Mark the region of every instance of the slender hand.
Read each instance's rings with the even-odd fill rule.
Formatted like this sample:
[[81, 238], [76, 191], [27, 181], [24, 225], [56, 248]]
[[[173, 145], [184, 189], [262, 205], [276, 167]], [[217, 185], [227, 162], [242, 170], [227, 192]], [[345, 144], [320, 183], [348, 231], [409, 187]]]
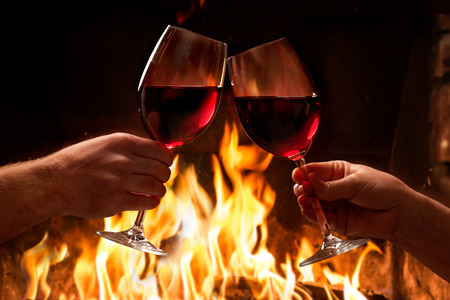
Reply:
[[434, 200], [413, 190], [397, 178], [393, 176], [366, 166], [353, 164], [342, 161], [333, 161], [320, 163], [311, 163], [299, 169], [295, 169], [292, 176], [295, 182], [294, 192], [297, 196], [302, 212], [308, 220], [315, 222], [315, 217], [308, 197], [314, 195], [320, 199], [331, 228], [342, 234], [349, 236], [363, 236], [386, 239], [406, 250], [443, 278], [450, 281], [450, 223], [443, 220], [450, 220], [450, 209]]
[[98, 218], [110, 216], [125, 210], [145, 210], [155, 208], [166, 191], [163, 183], [169, 179], [173, 155], [172, 151], [149, 139], [123, 133], [117, 133], [99, 137], [76, 144], [45, 157], [36, 160], [9, 165], [0, 168], [0, 243], [35, 225], [44, 220], [55, 216], [72, 215], [87, 218]]

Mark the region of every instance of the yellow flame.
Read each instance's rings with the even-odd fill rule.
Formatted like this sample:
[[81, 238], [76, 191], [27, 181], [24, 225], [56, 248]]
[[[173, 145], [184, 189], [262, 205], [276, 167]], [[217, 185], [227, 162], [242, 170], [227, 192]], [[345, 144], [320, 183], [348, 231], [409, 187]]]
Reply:
[[353, 274], [351, 283], [354, 288], [358, 289], [360, 285], [359, 280], [359, 276], [362, 264], [364, 260], [368, 253], [372, 252], [370, 251], [375, 251], [379, 253], [379, 254], [383, 254], [381, 250], [376, 244], [371, 241], [369, 241], [367, 245], [362, 252], [361, 256], [359, 258], [354, 274]]
[[[208, 192], [199, 184], [201, 180], [191, 164], [181, 168], [179, 155], [175, 158], [170, 179], [166, 184], [167, 192], [157, 209], [148, 211], [144, 224], [144, 231], [151, 242], [170, 253], [166, 258], [140, 252], [100, 238], [97, 247], [92, 246], [92, 236], [82, 237], [78, 244], [82, 250], [74, 269], [74, 279], [78, 295], [60, 293], [60, 300], [74, 299], [225, 299], [232, 289], [243, 285], [255, 299], [313, 299], [297, 282], [314, 282], [313, 265], [302, 268], [298, 267], [299, 262], [313, 254], [314, 249], [307, 239], [302, 238], [298, 246], [298, 256], [294, 259], [286, 252], [285, 262], [277, 262], [267, 246], [269, 228], [267, 218], [275, 202], [276, 194], [263, 175], [273, 157], [254, 145], [239, 145], [237, 125], [226, 124], [218, 155], [211, 155], [213, 193]], [[30, 276], [27, 298], [35, 298], [39, 288], [47, 298], [51, 289], [46, 282], [48, 266], [64, 259], [68, 248], [64, 245], [59, 248], [48, 242], [46, 235], [41, 243], [24, 253], [23, 264]], [[356, 296], [359, 285], [358, 278], [363, 259], [367, 253], [374, 250], [382, 252], [371, 242], [363, 252], [351, 280], [324, 268], [324, 272], [330, 283], [345, 285], [349, 299]], [[129, 228], [134, 222], [137, 212], [125, 212], [105, 220], [105, 230], [119, 231]], [[332, 294], [325, 284], [324, 289], [332, 300]]]
[[334, 272], [330, 270], [328, 266], [326, 266], [323, 268], [323, 272], [327, 279], [330, 284], [335, 285], [343, 285], [345, 281], [345, 276], [342, 275]]
[[314, 282], [315, 280], [313, 270], [313, 266], [312, 264], [301, 268], [299, 266], [300, 262], [310, 257], [314, 254], [314, 250], [313, 247], [306, 238], [302, 238], [301, 241], [300, 245], [298, 246], [299, 250], [299, 255], [297, 256], [296, 263], [297, 269], [300, 274], [299, 281], [310, 282]]
[[347, 300], [365, 300], [367, 299], [363, 294], [359, 292], [357, 288], [352, 285], [348, 276], [345, 277], [344, 286], [344, 299]]
[[58, 263], [63, 260], [67, 252], [67, 248], [66, 244], [61, 245], [59, 248], [48, 243], [48, 235], [46, 232], [43, 239], [34, 247], [24, 252], [21, 262], [22, 271], [28, 275], [29, 279], [26, 295], [26, 299], [36, 299], [39, 285], [45, 299], [48, 299], [51, 291], [50, 287], [47, 282], [46, 279], [51, 265]]
[[98, 282], [96, 277], [92, 276], [96, 271], [96, 266], [91, 262], [95, 261], [96, 249], [92, 249], [84, 240], [82, 246], [83, 251], [81, 255], [78, 259], [74, 271], [74, 278], [75, 284], [77, 288], [80, 293], [80, 300], [94, 298], [96, 289]]
[[361, 299], [367, 299], [364, 295], [358, 291], [359, 287], [360, 289], [359, 276], [363, 262], [368, 253], [375, 251], [382, 254], [381, 250], [377, 245], [370, 241], [369, 241], [367, 245], [362, 252], [359, 258], [354, 272], [352, 276], [351, 282], [348, 275], [344, 276], [331, 271], [328, 267], [324, 267], [323, 272], [327, 279], [330, 284], [335, 285], [344, 285], [344, 297], [346, 300]]

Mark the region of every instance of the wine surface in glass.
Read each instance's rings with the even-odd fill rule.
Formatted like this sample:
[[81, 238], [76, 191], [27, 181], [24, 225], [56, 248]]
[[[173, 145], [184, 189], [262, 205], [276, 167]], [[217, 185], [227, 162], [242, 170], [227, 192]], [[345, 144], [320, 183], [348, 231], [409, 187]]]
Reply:
[[171, 148], [182, 145], [186, 141], [190, 140], [202, 133], [208, 126], [214, 117], [221, 93], [221, 88], [209, 86], [145, 86], [138, 92], [138, 111], [145, 128], [152, 139], [165, 144], [167, 147]]
[[303, 156], [308, 150], [312, 143], [318, 127], [320, 114], [320, 102], [318, 97], [277, 97], [261, 96], [259, 97], [236, 97], [235, 103], [241, 123], [244, 129], [253, 142], [269, 152], [280, 157], [293, 159], [292, 158], [299, 155]]

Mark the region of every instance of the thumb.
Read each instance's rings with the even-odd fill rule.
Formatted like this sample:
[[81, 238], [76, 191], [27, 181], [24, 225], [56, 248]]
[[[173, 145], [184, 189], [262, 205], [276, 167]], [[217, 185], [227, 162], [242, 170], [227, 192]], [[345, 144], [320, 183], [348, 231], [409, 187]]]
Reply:
[[308, 176], [308, 180], [312, 187], [315, 196], [323, 200], [331, 201], [346, 198], [348, 199], [353, 197], [357, 191], [357, 187], [354, 181], [352, 175], [336, 180], [326, 181], [321, 180], [315, 173], [311, 172]]

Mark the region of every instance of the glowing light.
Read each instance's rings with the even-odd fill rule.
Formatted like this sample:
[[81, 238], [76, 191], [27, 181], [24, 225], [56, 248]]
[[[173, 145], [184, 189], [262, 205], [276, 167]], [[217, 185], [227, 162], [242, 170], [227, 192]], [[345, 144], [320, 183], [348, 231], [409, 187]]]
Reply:
[[214, 115], [217, 101], [217, 92], [213, 92], [209, 97], [209, 98], [205, 103], [206, 109], [202, 109], [199, 111], [203, 112], [199, 118], [199, 128], [201, 128], [209, 124], [211, 121]]
[[[267, 246], [269, 235], [268, 217], [275, 203], [276, 194], [264, 176], [273, 156], [253, 145], [239, 145], [237, 127], [226, 124], [218, 154], [211, 155], [214, 198], [199, 183], [200, 179], [193, 165], [180, 167], [180, 158], [176, 155], [172, 169], [172, 176], [166, 184], [167, 191], [158, 208], [148, 211], [144, 224], [144, 232], [157, 247], [161, 247], [170, 254], [165, 258], [140, 252], [103, 239], [93, 240], [94, 234], [79, 235], [78, 244], [83, 251], [78, 255], [74, 270], [75, 294], [61, 292], [60, 299], [226, 299], [230, 288], [236, 288], [238, 279], [248, 283], [246, 287], [255, 299], [313, 299], [297, 282], [314, 282], [317, 274], [324, 274], [330, 283], [344, 285], [349, 299], [360, 296], [358, 278], [363, 259], [371, 250], [381, 252], [373, 243], [369, 243], [360, 258], [352, 278], [336, 274], [315, 264], [302, 268], [298, 268], [298, 263], [315, 252], [310, 242], [303, 237], [297, 246], [298, 254], [295, 259], [287, 252], [283, 261], [277, 261]], [[66, 245], [57, 246], [45, 236], [41, 243], [24, 253], [22, 263], [24, 271], [29, 275], [27, 298], [35, 298], [43, 293], [45, 300], [50, 294], [50, 286], [46, 280], [49, 267], [69, 257]], [[129, 227], [134, 221], [137, 212], [125, 212], [105, 220], [105, 230], [118, 231]], [[327, 285], [323, 282], [325, 291], [331, 295]]]
[[314, 137], [318, 128], [319, 123], [319, 119], [320, 118], [316, 117], [313, 122], [311, 126], [308, 134], [307, 139], [310, 140]]
[[169, 143], [171, 144], [166, 144], [166, 147], [170, 149], [172, 149], [179, 146], [183, 145], [184, 142], [180, 141], [176, 141], [178, 142]]
[[293, 156], [299, 153], [301, 151], [299, 150], [293, 150], [289, 151], [283, 154], [283, 157], [287, 157], [288, 158]]
[[49, 297], [51, 289], [46, 280], [50, 266], [63, 260], [67, 252], [67, 248], [66, 244], [63, 244], [59, 247], [48, 242], [48, 234], [46, 233], [41, 241], [34, 247], [24, 252], [21, 262], [21, 267], [23, 272], [28, 275], [29, 283], [27, 287], [26, 299], [36, 299], [39, 286], [46, 300]]

